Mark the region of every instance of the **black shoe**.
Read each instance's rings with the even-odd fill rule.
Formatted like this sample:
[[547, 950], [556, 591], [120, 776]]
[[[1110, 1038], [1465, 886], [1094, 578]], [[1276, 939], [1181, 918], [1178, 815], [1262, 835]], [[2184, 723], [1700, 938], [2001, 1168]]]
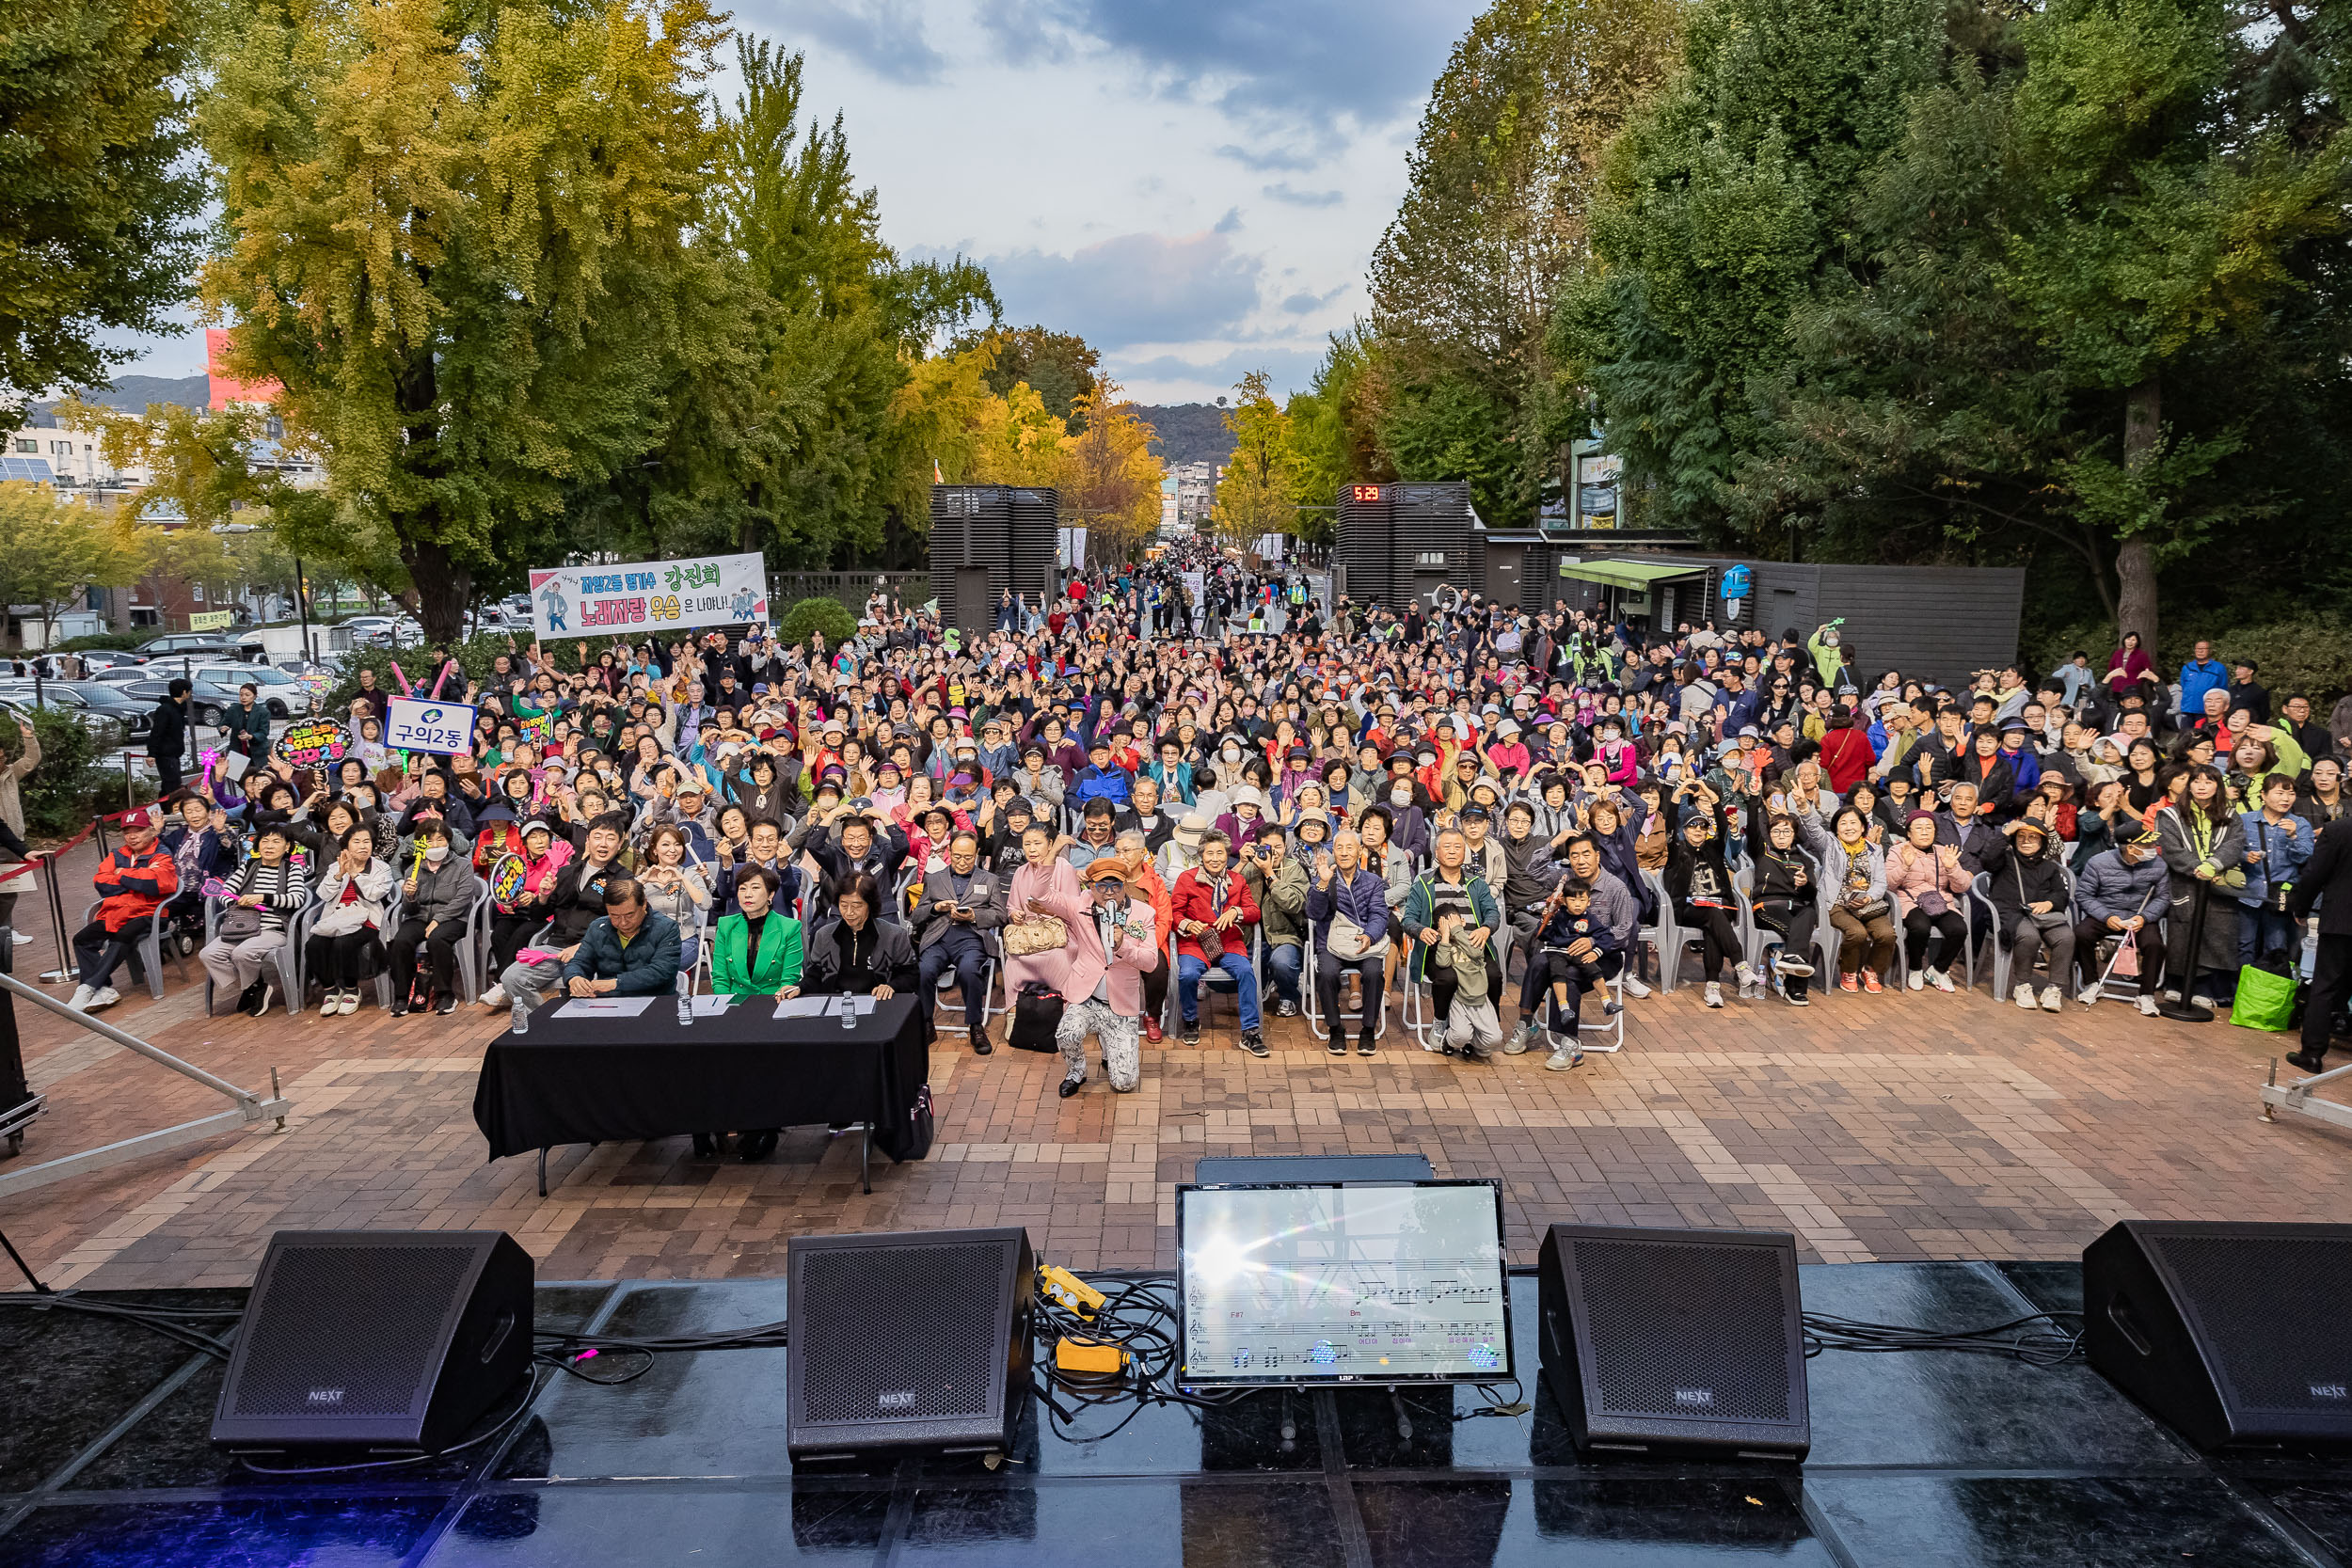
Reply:
[[737, 1134], [736, 1159], [740, 1163], [755, 1163], [766, 1159], [774, 1151], [778, 1143], [778, 1132], [773, 1130], [762, 1130]]
[[1270, 1053], [1259, 1032], [1255, 1031], [1248, 1031], [1243, 1034], [1237, 1042], [1237, 1048], [1260, 1058], [1266, 1058]]
[[433, 1010], [439, 1015], [446, 1016], [453, 1013], [457, 1005], [457, 995], [453, 991], [442, 994]]
[[390, 1016], [397, 1018], [405, 1016], [410, 1010], [408, 999], [403, 996], [396, 996], [391, 1003], [389, 1011]]
[[263, 990], [266, 982], [258, 978], [254, 983], [246, 988], [239, 995], [236, 1005], [236, 1011], [249, 1014], [253, 1012], [256, 1001]]
[[1376, 1043], [1374, 1037], [1366, 1036], [1360, 1038], [1357, 1047], [1357, 1052], [1359, 1056], [1370, 1057], [1375, 1054]]
[[2316, 1074], [2325, 1070], [2324, 1056], [2302, 1052], [2286, 1054], [2285, 1061], [2308, 1073]]
[[1327, 1041], [1327, 1048], [1329, 1054], [1336, 1056], [1343, 1056], [1346, 1052], [1346, 1044], [1344, 1037], [1335, 1033]]
[[259, 985], [253, 1005], [244, 1009], [248, 1015], [257, 1018], [265, 1017], [278, 995], [275, 984], [264, 980]]
[[1200, 1041], [1200, 1028], [1198, 1021], [1190, 1021], [1184, 1024], [1182, 1036], [1182, 1044], [1186, 1047], [1198, 1047]]
[[1485, 1064], [1488, 1059], [1487, 1055], [1480, 1052], [1475, 1045], [1466, 1044], [1459, 1048], [1458, 1055], [1464, 1062], [1473, 1064]]
[[972, 1037], [972, 1046], [976, 1054], [984, 1056], [993, 1053], [993, 1044], [989, 1036], [984, 1032], [975, 1032]]
[[698, 1159], [713, 1159], [718, 1157], [720, 1152], [718, 1135], [703, 1132], [691, 1133], [693, 1156]]
[[1082, 1072], [1076, 1076], [1065, 1078], [1058, 1086], [1058, 1094], [1060, 1098], [1066, 1099], [1075, 1095], [1083, 1086], [1087, 1079]]

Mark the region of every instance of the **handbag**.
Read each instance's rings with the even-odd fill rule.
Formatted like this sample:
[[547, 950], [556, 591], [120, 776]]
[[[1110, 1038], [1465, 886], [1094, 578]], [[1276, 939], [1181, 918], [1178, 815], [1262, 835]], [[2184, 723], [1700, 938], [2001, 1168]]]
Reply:
[[1003, 928], [1001, 940], [1005, 952], [1010, 957], [1025, 957], [1066, 948], [1070, 940], [1067, 926], [1060, 917], [1049, 915], [1032, 915], [1008, 925]]
[[1023, 984], [1016, 997], [1011, 1026], [1007, 1039], [1012, 1048], [1039, 1052], [1057, 1052], [1057, 1033], [1067, 1005], [1064, 995], [1035, 980]]
[[1366, 931], [1344, 913], [1334, 913], [1327, 933], [1327, 947], [1335, 958], [1347, 963], [1375, 958], [1385, 958], [1389, 947], [1389, 939], [1385, 932], [1375, 942]]
[[262, 928], [262, 917], [259, 909], [238, 905], [222, 911], [215, 926], [215, 936], [216, 940], [238, 942], [259, 935]]
[[2296, 990], [2296, 975], [2251, 964], [2241, 969], [2229, 1020], [2233, 1024], [2267, 1032], [2279, 1032], [2287, 1029], [2294, 1012]]

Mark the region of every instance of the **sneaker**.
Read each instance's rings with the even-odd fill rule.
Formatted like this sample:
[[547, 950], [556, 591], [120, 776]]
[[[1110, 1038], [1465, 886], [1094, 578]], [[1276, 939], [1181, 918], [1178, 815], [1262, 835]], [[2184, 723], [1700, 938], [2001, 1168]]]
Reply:
[[1287, 1019], [1299, 1016], [1300, 1010], [1296, 1005], [1285, 999], [1277, 999], [1272, 1010], [1275, 1017]]
[[119, 1003], [122, 999], [119, 991], [109, 984], [99, 989], [87, 1003], [87, 1010], [96, 1011]]
[[265, 1017], [277, 999], [278, 991], [274, 982], [264, 981], [260, 987], [255, 1003], [247, 1011], [249, 1015], [257, 1018]]
[[2035, 1010], [2037, 1006], [2036, 993], [2030, 984], [2021, 984], [2014, 988], [2013, 998], [2015, 1005], [2023, 1010]]
[[[453, 1014], [457, 1005], [457, 999], [454, 991], [441, 996], [433, 1009], [437, 1015], [445, 1016]], [[981, 1040], [985, 1043], [986, 1037], [984, 1034]]]
[[12, 942], [16, 945], [26, 945], [31, 943], [36, 940], [32, 935], [22, 932], [12, 931], [11, 935]]
[[2044, 1012], [2057, 1013], [2062, 1011], [2064, 999], [2060, 988], [2056, 985], [2051, 985], [2044, 988], [2041, 997], [2041, 1007]]
[[1602, 1009], [1604, 1017], [1613, 1017], [1623, 1011], [1623, 1003], [1613, 1000], [1604, 1001]]
[[1637, 999], [1648, 998], [1652, 993], [1651, 989], [1637, 976], [1628, 974], [1623, 977], [1622, 984], [1625, 994]]
[[500, 1008], [509, 1006], [509, 1000], [501, 986], [494, 984], [482, 993], [478, 1003], [485, 1007]]
[[1259, 1031], [1245, 1031], [1237, 1041], [1237, 1048], [1262, 1059], [1271, 1054]]
[[1200, 1041], [1200, 1030], [1199, 1022], [1195, 1020], [1186, 1022], [1184, 1025], [1182, 1036], [1182, 1044], [1186, 1047], [1198, 1047]]
[[1882, 993], [1884, 989], [1883, 983], [1875, 972], [1866, 971], [1863, 974], [1863, 988], [1866, 992], [1873, 994]]
[[1525, 1053], [1537, 1031], [1536, 1024], [1533, 1019], [1522, 1021], [1502, 1044], [1502, 1054], [1517, 1055]]
[[1814, 966], [1800, 957], [1792, 956], [1784, 951], [1775, 960], [1774, 969], [1781, 974], [1787, 976], [1810, 976], [1815, 974]]
[[1845, 973], [1840, 975], [1837, 983], [1840, 990], [1849, 992], [1858, 992], [1861, 989], [1861, 984], [1857, 975], [1851, 973]]
[[2144, 1016], [2153, 1018], [2160, 1016], [2157, 1005], [2153, 997], [2142, 993], [2137, 1000], [2137, 1010]]
[[1755, 967], [1744, 961], [1735, 966], [1739, 993], [1743, 998], [1754, 992], [1760, 991], [1761, 979]]
[[1334, 1056], [1345, 1056], [1347, 1048], [1343, 1035], [1334, 1033], [1327, 1042], [1327, 1053]]
[[1704, 988], [1703, 1000], [1706, 1006], [1712, 1008], [1721, 1008], [1724, 1006], [1720, 982], [1707, 982]]
[[2181, 992], [2175, 989], [2168, 989], [2163, 993], [2163, 1000], [2169, 1003], [2178, 1004], [2181, 999]]
[[1797, 1007], [1805, 1007], [1809, 1006], [1809, 997], [1803, 991], [1791, 989], [1784, 991], [1784, 999], [1789, 1006]]
[[1932, 970], [1928, 973], [1927, 983], [1942, 992], [1950, 993], [1955, 991], [1956, 988], [1948, 974], [1942, 970]]
[[2093, 981], [2082, 987], [2075, 999], [2086, 1006], [2094, 1005], [2103, 994], [2103, 982]]
[[1581, 1064], [1585, 1054], [1572, 1043], [1563, 1043], [1554, 1049], [1544, 1064], [1547, 1070], [1561, 1071], [1568, 1070]]
[[335, 1016], [339, 1009], [341, 991], [330, 988], [324, 991], [320, 1013], [321, 1018]]
[[404, 995], [395, 995], [389, 1008], [389, 1015], [395, 1018], [405, 1017], [411, 1009], [409, 999]]
[[341, 1016], [350, 1016], [358, 1010], [359, 1000], [359, 992], [355, 989], [342, 992], [337, 1010]]
[[1156, 1018], [1146, 1018], [1143, 1024], [1144, 1038], [1149, 1042], [1155, 1045], [1163, 1042], [1165, 1037], [1162, 1028]]
[[67, 1004], [68, 1007], [76, 1011], [85, 1011], [96, 994], [95, 989], [86, 984], [79, 984], [72, 997]]
[[1905, 983], [1907, 989], [1914, 991], [1922, 990], [1926, 983], [1924, 969], [1914, 968], [1908, 972]]
[[1361, 1057], [1373, 1057], [1376, 1053], [1376, 1042], [1372, 1037], [1359, 1037], [1357, 1047], [1357, 1054]]

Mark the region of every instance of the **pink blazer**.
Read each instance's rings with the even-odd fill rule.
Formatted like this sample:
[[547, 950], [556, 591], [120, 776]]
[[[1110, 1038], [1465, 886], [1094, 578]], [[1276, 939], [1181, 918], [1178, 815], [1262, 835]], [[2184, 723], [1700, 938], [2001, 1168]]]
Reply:
[[1129, 899], [1126, 929], [1107, 958], [1103, 950], [1089, 896], [1049, 893], [1038, 901], [1063, 920], [1070, 932], [1069, 973], [1062, 993], [1073, 1004], [1089, 999], [1108, 972], [1110, 1006], [1124, 1018], [1141, 1015], [1141, 974], [1158, 964], [1160, 954], [1152, 906], [1147, 901]]

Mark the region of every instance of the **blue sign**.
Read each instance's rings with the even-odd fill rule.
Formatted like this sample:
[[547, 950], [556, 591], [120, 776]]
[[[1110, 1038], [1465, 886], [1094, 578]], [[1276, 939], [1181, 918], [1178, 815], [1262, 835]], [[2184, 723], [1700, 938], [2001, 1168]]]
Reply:
[[1722, 597], [1728, 602], [1749, 596], [1752, 591], [1751, 583], [1752, 578], [1751, 568], [1744, 564], [1737, 564], [1725, 570], [1722, 578]]

